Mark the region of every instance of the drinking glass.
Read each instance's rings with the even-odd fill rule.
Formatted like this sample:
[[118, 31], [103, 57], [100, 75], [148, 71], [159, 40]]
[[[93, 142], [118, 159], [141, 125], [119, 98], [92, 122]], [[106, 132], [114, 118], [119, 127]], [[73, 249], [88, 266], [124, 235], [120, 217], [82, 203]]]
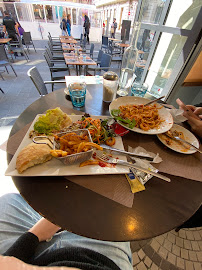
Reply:
[[83, 55], [83, 60], [85, 63], [86, 59], [86, 55]]
[[148, 85], [146, 83], [142, 84], [138, 83], [139, 82], [134, 82], [132, 86], [131, 91], [132, 96], [144, 97], [148, 89]]
[[110, 102], [115, 98], [117, 90], [118, 84], [118, 76], [115, 72], [109, 71], [103, 74], [103, 101], [106, 102]]
[[68, 87], [71, 100], [74, 107], [83, 107], [85, 105], [86, 89], [86, 83], [84, 82], [72, 82], [74, 83], [70, 83]]

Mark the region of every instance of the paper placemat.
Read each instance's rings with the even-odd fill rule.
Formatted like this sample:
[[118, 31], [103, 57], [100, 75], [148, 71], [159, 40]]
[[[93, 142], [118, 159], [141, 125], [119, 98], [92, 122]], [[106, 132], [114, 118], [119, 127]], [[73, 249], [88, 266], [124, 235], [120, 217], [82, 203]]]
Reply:
[[[97, 176], [96, 174], [92, 176], [71, 176], [65, 177], [69, 180], [77, 184], [93, 191], [118, 203], [131, 208], [133, 204], [134, 195], [131, 191], [125, 175], [104, 175], [106, 176], [101, 175]], [[22, 129], [15, 134], [8, 140], [7, 147], [7, 153], [14, 155], [18, 147], [29, 128], [31, 124], [30, 122]], [[84, 113], [66, 107], [60, 106], [61, 110], [69, 115], [73, 113], [78, 115], [82, 115]], [[0, 146], [1, 150], [5, 149], [6, 142]]]
[[[155, 165], [161, 173], [162, 172], [177, 176], [181, 176], [181, 177], [202, 182], [202, 155], [197, 152], [193, 154], [184, 154], [178, 153], [168, 148], [159, 141], [156, 135], [148, 135], [140, 134], [133, 132], [133, 134], [130, 133], [124, 136], [124, 144], [126, 151], [127, 149], [126, 145], [129, 145], [134, 148], [140, 146], [144, 148], [148, 151], [155, 153], [159, 153], [160, 157], [164, 160], [160, 163]], [[202, 151], [202, 147], [200, 144], [200, 148]]]

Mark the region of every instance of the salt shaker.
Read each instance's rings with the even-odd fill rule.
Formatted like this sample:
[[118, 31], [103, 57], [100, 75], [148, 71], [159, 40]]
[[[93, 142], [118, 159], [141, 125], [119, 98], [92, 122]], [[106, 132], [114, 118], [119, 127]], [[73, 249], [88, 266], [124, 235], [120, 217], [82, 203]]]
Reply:
[[115, 72], [109, 71], [103, 74], [103, 101], [106, 102], [110, 102], [115, 98], [118, 85], [118, 76]]

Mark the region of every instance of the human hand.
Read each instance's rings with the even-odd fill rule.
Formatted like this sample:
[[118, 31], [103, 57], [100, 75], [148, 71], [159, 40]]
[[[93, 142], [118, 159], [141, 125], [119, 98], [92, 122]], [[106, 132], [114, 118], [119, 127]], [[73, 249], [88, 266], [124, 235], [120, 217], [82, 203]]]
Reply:
[[185, 111], [183, 114], [187, 119], [190, 126], [191, 126], [191, 130], [197, 135], [202, 138], [202, 121], [199, 117], [199, 119], [193, 118], [195, 117], [190, 116], [188, 111]]
[[66, 267], [42, 267], [34, 266], [27, 264], [20, 260], [14, 257], [4, 256], [0, 255], [0, 269], [3, 270], [14, 270], [12, 269], [19, 270], [55, 270], [79, 270], [78, 268]]
[[39, 240], [39, 242], [45, 241], [52, 238], [55, 233], [59, 230], [60, 230], [60, 227], [52, 223], [46, 219], [44, 218], [43, 218], [37, 222], [29, 231], [30, 232], [37, 236]]

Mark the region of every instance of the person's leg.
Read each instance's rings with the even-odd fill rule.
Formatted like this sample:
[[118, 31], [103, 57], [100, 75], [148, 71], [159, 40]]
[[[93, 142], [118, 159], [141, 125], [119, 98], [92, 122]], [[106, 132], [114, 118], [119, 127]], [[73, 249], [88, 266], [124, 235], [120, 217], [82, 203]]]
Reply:
[[87, 42], [89, 45], [89, 32], [87, 35]]
[[74, 246], [86, 248], [93, 250], [99, 253], [104, 255], [116, 263], [120, 268], [121, 269], [127, 270], [131, 270], [133, 269], [132, 262], [132, 255], [129, 242], [118, 242], [102, 241], [88, 238], [84, 237], [65, 231], [61, 232], [61, 246], [59, 247], [70, 247]]
[[[20, 194], [6, 194], [0, 198], [0, 255], [7, 251], [10, 246], [24, 233], [28, 231], [34, 224], [42, 218], [40, 214], [39, 214], [24, 200]], [[36, 256], [46, 250], [52, 249], [57, 247], [57, 242], [60, 238], [59, 234], [56, 234], [50, 242], [44, 242], [40, 243], [36, 251]]]
[[6, 194], [0, 198], [0, 254], [4, 253], [22, 234], [28, 230], [40, 219], [40, 215], [37, 213], [32, 213], [32, 209], [24, 200], [19, 194]]

